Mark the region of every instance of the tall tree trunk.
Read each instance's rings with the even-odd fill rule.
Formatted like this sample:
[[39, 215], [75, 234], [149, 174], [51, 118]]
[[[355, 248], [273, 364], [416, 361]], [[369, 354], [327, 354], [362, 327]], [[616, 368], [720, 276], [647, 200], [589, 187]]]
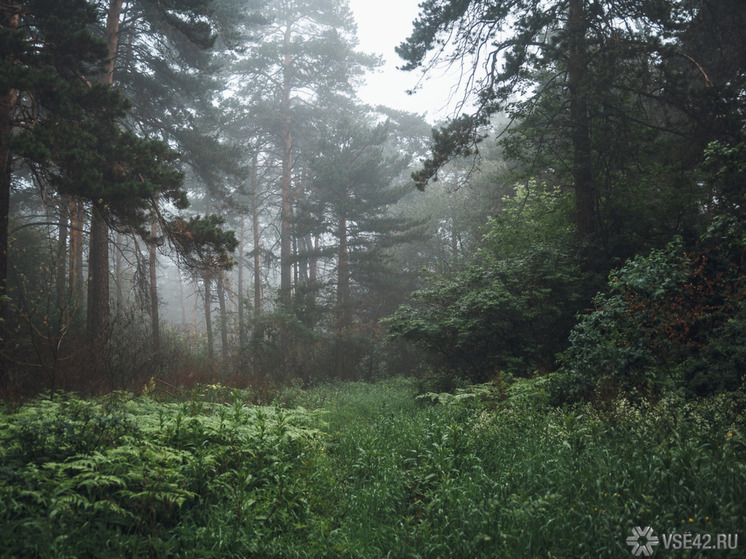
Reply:
[[[0, 98], [0, 262], [0, 322], [7, 318], [8, 308], [5, 298], [7, 287], [9, 239], [9, 222], [11, 181], [12, 173], [12, 155], [9, 145], [14, 126], [14, 108], [18, 92], [12, 89]], [[18, 2], [9, 1], [0, 4], [0, 27], [12, 32], [18, 30], [20, 8]], [[3, 383], [7, 382], [8, 369], [4, 352], [0, 352], [0, 374]], [[7, 62], [12, 64], [12, 60]]]
[[122, 256], [124, 238], [123, 234], [117, 231], [116, 241], [116, 245], [114, 253], [115, 281], [116, 291], [115, 296], [116, 314], [118, 315], [122, 312], [124, 304], [123, 287], [123, 254]]
[[[204, 301], [205, 323], [207, 338], [207, 344], [208, 356], [211, 361], [214, 357], [214, 339], [212, 325], [212, 274], [211, 270], [207, 270], [203, 273], [204, 291]], [[208, 218], [211, 213], [211, 207], [210, 190], [209, 187], [205, 200], [205, 214]]]
[[239, 353], [243, 351], [247, 343], [246, 334], [246, 325], [245, 306], [243, 294], [244, 292], [244, 267], [245, 239], [245, 218], [242, 214], [241, 220], [240, 235], [238, 266], [237, 291], [238, 299], [238, 319], [239, 341]]
[[316, 312], [317, 292], [318, 288], [317, 284], [318, 272], [318, 256], [320, 244], [320, 236], [317, 232], [311, 241], [310, 234], [308, 240], [309, 252], [308, 265], [309, 271], [307, 297], [306, 307], [309, 320], [309, 327], [315, 328], [317, 319]]
[[207, 344], [208, 356], [211, 361], [214, 357], [214, 342], [212, 325], [211, 312], [212, 297], [211, 288], [211, 279], [208, 272], [203, 275], [204, 281], [204, 298], [205, 320], [207, 339]]
[[92, 372], [98, 376], [104, 372], [106, 352], [105, 348], [108, 337], [109, 317], [109, 270], [108, 247], [108, 226], [99, 209], [94, 207], [92, 212], [89, 254], [88, 281], [87, 324], [87, 342], [90, 352]]
[[68, 208], [70, 222], [69, 255], [69, 265], [68, 269], [69, 277], [69, 284], [71, 295], [77, 304], [83, 304], [84, 287], [85, 283], [83, 269], [83, 230], [85, 218], [85, 214], [82, 202], [73, 199], [69, 201]]
[[337, 275], [337, 319], [336, 328], [337, 332], [341, 332], [349, 326], [351, 322], [351, 317], [349, 305], [349, 292], [350, 288], [349, 265], [348, 228], [347, 220], [345, 215], [340, 215], [338, 221], [338, 230], [339, 244]]
[[344, 376], [346, 371], [344, 352], [344, 345], [342, 337], [351, 320], [349, 305], [349, 256], [347, 220], [345, 215], [340, 215], [338, 221], [338, 230], [339, 244], [337, 275], [337, 302], [335, 332], [335, 371], [337, 375]]
[[69, 231], [68, 226], [68, 218], [66, 205], [63, 200], [59, 207], [59, 216], [58, 237], [56, 255], [56, 286], [59, 308], [63, 313], [67, 313], [67, 269], [66, 265], [67, 257], [67, 248]]
[[591, 153], [590, 124], [588, 112], [588, 85], [586, 75], [587, 58], [586, 53], [586, 32], [587, 24], [585, 16], [584, 0], [570, 0], [568, 25], [569, 41], [568, 75], [569, 79], [571, 140], [573, 152], [572, 170], [575, 187], [575, 202], [578, 233], [581, 239], [588, 239], [595, 233], [596, 227], [595, 211], [596, 195], [593, 177]]
[[262, 277], [261, 237], [260, 232], [258, 194], [258, 185], [257, 168], [258, 164], [257, 155], [255, 154], [252, 168], [251, 181], [252, 221], [253, 259], [254, 268], [253, 272], [254, 292], [254, 315], [255, 319], [260, 315], [263, 302]]
[[157, 247], [155, 240], [158, 232], [155, 219], [151, 224], [151, 237], [153, 237], [149, 246], [149, 286], [151, 313], [151, 319], [153, 351], [156, 356], [160, 353], [160, 333], [159, 310], [157, 280]]
[[[87, 340], [91, 355], [93, 374], [97, 375], [103, 372], [103, 357], [106, 353], [105, 346], [108, 336], [109, 312], [109, 285], [108, 226], [100, 208], [94, 207], [92, 212], [91, 223], [89, 262]], [[101, 77], [101, 83], [112, 85], [118, 43], [119, 23], [123, 0], [110, 0], [104, 39], [108, 48], [107, 64]]]
[[279, 297], [280, 303], [289, 306], [292, 295], [292, 251], [291, 242], [292, 230], [291, 226], [292, 212], [291, 196], [292, 192], [292, 168], [293, 164], [292, 143], [292, 119], [290, 108], [292, 58], [290, 53], [292, 33], [292, 24], [289, 20], [285, 29], [284, 42], [284, 60], [282, 96], [280, 113], [282, 120], [281, 130], [282, 148], [281, 204], [280, 259], [280, 290]]
[[187, 318], [186, 303], [184, 291], [183, 280], [180, 272], [177, 267], [177, 276], [178, 280], [179, 292], [181, 307], [181, 321], [182, 325], [187, 325]]
[[218, 273], [217, 284], [217, 291], [220, 315], [221, 339], [221, 353], [223, 358], [226, 358], [228, 354], [228, 323], [225, 292], [226, 290], [225, 282], [226, 284], [225, 272], [221, 269]]
[[320, 246], [320, 234], [316, 233], [314, 237], [313, 246], [313, 252], [310, 259], [309, 272], [309, 280], [312, 285], [315, 286], [317, 281], [318, 273], [318, 257]]
[[197, 319], [198, 311], [198, 301], [199, 295], [197, 287], [196, 280], [195, 281], [195, 288], [193, 292], [192, 318], [192, 331], [195, 335], [198, 330], [198, 317]]

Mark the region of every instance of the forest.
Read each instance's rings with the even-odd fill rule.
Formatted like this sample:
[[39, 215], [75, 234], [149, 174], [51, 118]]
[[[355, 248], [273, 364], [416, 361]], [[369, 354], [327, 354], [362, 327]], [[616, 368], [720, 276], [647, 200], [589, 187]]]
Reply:
[[746, 536], [746, 2], [732, 0], [423, 0], [395, 50], [400, 72], [411, 77], [413, 97], [448, 76], [449, 115], [437, 117], [361, 100], [361, 87], [374, 80], [385, 59], [361, 48], [352, 0], [0, 0], [0, 557], [511, 557], [742, 556]]

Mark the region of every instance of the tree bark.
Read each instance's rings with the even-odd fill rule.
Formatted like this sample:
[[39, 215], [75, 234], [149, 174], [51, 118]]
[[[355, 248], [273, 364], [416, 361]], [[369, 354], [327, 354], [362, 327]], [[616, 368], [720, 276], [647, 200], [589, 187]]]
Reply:
[[109, 317], [109, 270], [108, 247], [108, 226], [99, 209], [94, 207], [92, 213], [89, 253], [88, 280], [87, 327], [87, 343], [90, 352], [92, 372], [98, 376], [104, 372], [105, 364], [106, 345], [108, 337]]
[[316, 285], [318, 274], [318, 256], [320, 248], [320, 234], [316, 233], [314, 237], [313, 246], [313, 254], [311, 255], [309, 267], [309, 280], [313, 287]]
[[217, 291], [219, 306], [221, 334], [221, 353], [223, 358], [227, 358], [228, 352], [228, 323], [225, 292], [225, 284], [226, 280], [224, 271], [221, 269], [218, 273], [217, 284]]
[[77, 200], [70, 200], [68, 208], [70, 223], [69, 254], [69, 284], [71, 295], [77, 304], [83, 304], [83, 292], [85, 283], [83, 269], [83, 230], [85, 218], [85, 213], [81, 202]]
[[338, 217], [338, 229], [339, 245], [337, 275], [337, 313], [336, 330], [339, 334], [351, 324], [351, 317], [349, 305], [349, 292], [350, 288], [349, 265], [348, 228], [347, 220], [345, 214]]
[[282, 122], [281, 136], [282, 144], [281, 206], [280, 257], [280, 266], [281, 270], [279, 299], [281, 304], [289, 306], [291, 302], [292, 292], [292, 260], [291, 231], [292, 208], [291, 198], [292, 188], [292, 167], [293, 163], [292, 144], [292, 119], [290, 109], [291, 81], [290, 77], [292, 66], [292, 60], [290, 52], [292, 33], [292, 22], [288, 19], [284, 36], [284, 61], [282, 97], [280, 111]]
[[181, 307], [181, 321], [182, 325], [187, 325], [187, 319], [186, 302], [185, 298], [183, 280], [180, 272], [177, 267], [177, 276], [178, 280], [179, 292]]
[[151, 313], [151, 321], [153, 344], [153, 351], [156, 356], [160, 353], [160, 333], [159, 310], [157, 280], [157, 246], [154, 241], [157, 235], [157, 225], [154, 220], [151, 224], [151, 237], [153, 237], [149, 246], [149, 286]]
[[66, 268], [68, 241], [69, 232], [68, 225], [68, 214], [66, 205], [64, 199], [59, 206], [59, 218], [58, 235], [56, 255], [56, 286], [59, 308], [63, 313], [67, 313], [67, 266]]
[[211, 280], [207, 272], [204, 274], [204, 288], [205, 320], [207, 339], [207, 344], [208, 356], [211, 361], [214, 357], [214, 342], [212, 326], [211, 311], [212, 298], [211, 289]]
[[246, 329], [246, 324], [245, 307], [243, 294], [244, 290], [244, 263], [245, 241], [245, 219], [243, 214], [241, 218], [240, 237], [238, 267], [237, 290], [238, 302], [238, 314], [239, 354], [247, 344]]
[[[93, 372], [96, 376], [103, 371], [103, 358], [108, 335], [109, 311], [109, 287], [108, 226], [100, 208], [93, 206], [91, 222], [89, 265], [87, 339], [91, 357]], [[108, 48], [108, 58], [100, 81], [105, 84], [112, 85], [118, 43], [119, 23], [123, 0], [110, 0], [104, 39]]]
[[337, 300], [335, 332], [335, 371], [338, 376], [343, 377], [346, 371], [345, 357], [344, 353], [345, 347], [342, 337], [351, 322], [349, 303], [349, 255], [347, 221], [345, 214], [338, 217], [338, 229], [339, 245], [337, 275]]
[[[7, 317], [8, 308], [4, 298], [7, 287], [9, 235], [10, 191], [11, 191], [12, 161], [12, 155], [9, 144], [14, 126], [14, 109], [18, 90], [10, 89], [5, 96], [0, 97], [0, 256], [0, 322]], [[20, 8], [17, 2], [10, 1], [0, 4], [0, 26], [12, 32], [18, 30]], [[4, 357], [0, 355], [0, 373], [4, 378], [7, 369]]]
[[570, 118], [572, 153], [572, 168], [575, 190], [575, 202], [578, 233], [582, 241], [589, 238], [596, 232], [596, 218], [595, 213], [596, 195], [592, 168], [590, 126], [588, 111], [588, 87], [586, 75], [587, 56], [585, 35], [587, 26], [584, 7], [584, 0], [570, 0], [568, 25], [569, 45], [568, 71], [570, 100]]
[[253, 257], [254, 307], [254, 317], [255, 319], [260, 315], [263, 303], [262, 274], [261, 239], [259, 217], [258, 188], [257, 167], [258, 165], [257, 156], [255, 153], [253, 163], [251, 179], [252, 220]]
[[123, 242], [124, 238], [122, 234], [118, 232], [116, 238], [116, 242], [114, 258], [115, 274], [115, 286], [116, 290], [115, 295], [115, 302], [116, 314], [119, 315], [122, 311], [124, 306], [123, 283], [123, 258], [122, 254], [123, 248]]

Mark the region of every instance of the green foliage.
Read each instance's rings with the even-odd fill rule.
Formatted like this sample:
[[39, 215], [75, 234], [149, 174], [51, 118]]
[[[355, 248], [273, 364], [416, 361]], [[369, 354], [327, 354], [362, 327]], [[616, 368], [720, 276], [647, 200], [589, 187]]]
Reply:
[[519, 187], [513, 195], [504, 198], [505, 211], [488, 222], [477, 264], [450, 276], [431, 278], [427, 287], [414, 293], [410, 300], [386, 320], [392, 334], [420, 344], [433, 355], [439, 355], [446, 367], [476, 380], [485, 380], [501, 369], [523, 375], [535, 369], [551, 367], [554, 354], [562, 348], [574, 314], [586, 289], [578, 264], [578, 258], [571, 242], [573, 229], [568, 220], [568, 196], [559, 190], [532, 183], [527, 188]]
[[457, 557], [620, 557], [629, 552], [624, 541], [633, 525], [652, 525], [659, 531], [737, 532], [743, 508], [741, 486], [733, 495], [725, 485], [743, 479], [744, 442], [742, 408], [728, 397], [690, 404], [674, 398], [652, 405], [633, 406], [623, 400], [602, 415], [590, 407], [562, 411], [546, 408], [547, 382], [545, 378], [511, 382], [474, 386], [455, 395], [437, 395], [446, 405], [419, 406], [400, 397], [413, 388], [394, 383], [330, 385], [308, 392], [306, 401], [326, 408], [327, 434], [318, 463], [319, 477], [312, 493], [312, 507], [318, 519], [317, 530], [307, 547], [309, 556], [372, 557], [386, 556]]
[[71, 395], [56, 394], [38, 399], [2, 417], [0, 463], [0, 520], [5, 556], [111, 556], [150, 557], [169, 549], [169, 553], [184, 556], [205, 553], [217, 557], [264, 555], [261, 550], [271, 548], [275, 539], [290, 537], [301, 530], [308, 511], [306, 462], [303, 457], [314, 446], [317, 435], [312, 415], [302, 410], [248, 407], [238, 391], [230, 404], [159, 403], [115, 394], [99, 402], [83, 400]]
[[713, 238], [718, 242], [722, 239], [731, 245], [732, 249], [737, 253], [746, 245], [746, 236], [743, 209], [746, 202], [743, 185], [746, 181], [746, 142], [737, 143], [721, 141], [717, 141], [709, 144], [704, 154], [705, 160], [701, 170], [702, 177], [712, 186], [714, 199], [713, 204], [717, 214], [706, 237]]
[[281, 382], [295, 377], [308, 378], [316, 369], [316, 350], [321, 338], [318, 334], [308, 327], [293, 313], [280, 306], [273, 313], [260, 316], [254, 321], [249, 345], [247, 349], [251, 356], [254, 370], [261, 373], [265, 376]]
[[[10, 263], [7, 288], [9, 298], [7, 302], [7, 318], [0, 326], [0, 336], [6, 341], [0, 349], [0, 355], [18, 363], [18, 369], [24, 372], [18, 375], [17, 387], [3, 387], [11, 392], [16, 388], [30, 390], [34, 395], [44, 390], [54, 390], [65, 386], [61, 382], [64, 370], [71, 361], [75, 361], [76, 340], [81, 334], [83, 318], [78, 301], [60, 279], [60, 267], [63, 256], [47, 231], [40, 227], [21, 226], [11, 235], [8, 253]], [[33, 367], [22, 367], [27, 363], [34, 363]]]
[[214, 214], [204, 217], [200, 216], [192, 217], [187, 220], [181, 217], [175, 218], [168, 223], [166, 230], [170, 240], [179, 250], [180, 257], [192, 267], [210, 270], [221, 269], [230, 269], [234, 263], [229, 254], [237, 248], [238, 242], [233, 231], [226, 231], [221, 228], [225, 221], [222, 217]]
[[612, 398], [618, 393], [653, 395], [678, 386], [700, 393], [737, 389], [741, 384], [744, 370], [739, 368], [742, 340], [739, 333], [743, 323], [741, 276], [739, 268], [729, 263], [718, 250], [686, 254], [681, 239], [677, 238], [663, 249], [654, 250], [647, 256], [638, 256], [630, 260], [620, 269], [610, 274], [607, 290], [593, 298], [594, 309], [582, 316], [570, 335], [570, 347], [563, 357], [563, 372], [556, 386], [558, 398], [572, 400], [579, 397]]
[[696, 394], [706, 394], [733, 391], [743, 387], [746, 368], [746, 346], [744, 342], [746, 338], [746, 302], [738, 301], [734, 315], [712, 330], [707, 344], [698, 355], [688, 360], [682, 367], [682, 381], [689, 390]]
[[87, 2], [44, 1], [22, 2], [22, 24], [15, 33], [28, 45], [41, 45], [15, 53], [16, 59], [4, 55], [2, 66], [10, 65], [13, 70], [4, 82], [33, 98], [33, 105], [26, 108], [33, 125], [23, 121], [11, 139], [10, 146], [14, 153], [33, 167], [44, 186], [50, 186], [58, 192], [90, 200], [122, 225], [139, 229], [146, 220], [151, 201], [158, 195], [182, 208], [188, 205], [182, 187], [183, 177], [172, 165], [176, 155], [165, 142], [143, 139], [121, 129], [121, 122], [131, 107], [120, 91], [91, 77], [101, 71], [107, 55], [107, 45], [88, 31], [98, 20], [97, 10]]
[[729, 395], [689, 402], [671, 396], [654, 403], [616, 400], [602, 412], [590, 406], [560, 410], [547, 407], [547, 378], [541, 377], [474, 386], [455, 395], [433, 395], [416, 401], [414, 381], [398, 379], [377, 383], [331, 383], [305, 391], [298, 384], [282, 393], [287, 408], [247, 406], [248, 393], [215, 385], [194, 392], [190, 400], [168, 403], [118, 393], [97, 402], [59, 393], [38, 399], [0, 416], [0, 534], [8, 557], [351, 557], [619, 557], [629, 553], [625, 540], [632, 526], [652, 525], [657, 532], [737, 533], [741, 528], [746, 500], [744, 400]]

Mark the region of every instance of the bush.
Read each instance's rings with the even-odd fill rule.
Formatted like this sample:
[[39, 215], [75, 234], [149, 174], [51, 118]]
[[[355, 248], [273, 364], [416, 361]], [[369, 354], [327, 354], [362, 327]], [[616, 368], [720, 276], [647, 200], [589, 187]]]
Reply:
[[613, 400], [618, 394], [657, 398], [668, 390], [682, 388], [702, 394], [735, 389], [742, 383], [744, 369], [740, 367], [743, 358], [742, 337], [744, 321], [742, 306], [741, 272], [738, 267], [731, 265], [718, 249], [686, 253], [680, 238], [661, 249], [654, 250], [647, 256], [637, 256], [609, 275], [607, 290], [594, 298], [592, 310], [581, 317], [569, 336], [570, 347], [561, 357], [561, 372], [553, 389], [557, 400], [600, 399]]
[[585, 298], [587, 279], [579, 267], [580, 256], [576, 247], [570, 217], [570, 197], [560, 190], [532, 182], [527, 186], [517, 186], [514, 195], [504, 198], [505, 210], [486, 224], [482, 247], [472, 264], [448, 277], [433, 276], [426, 287], [414, 293], [409, 303], [401, 306], [387, 321], [392, 335], [414, 342], [429, 352], [433, 367], [455, 371], [475, 382], [483, 382], [502, 370], [520, 376], [538, 369], [546, 371], [552, 369], [555, 353], [564, 349], [574, 316]]
[[[0, 416], [0, 534], [3, 557], [209, 557], [213, 558], [546, 557], [623, 557], [630, 554], [625, 541], [633, 526], [653, 526], [656, 532], [737, 533], [746, 514], [745, 398], [730, 394], [690, 401], [670, 395], [655, 403], [616, 399], [601, 411], [588, 404], [562, 409], [546, 406], [546, 377], [513, 380], [505, 376], [501, 382], [472, 386], [452, 394], [427, 395], [434, 405], [417, 405], [413, 379], [392, 379], [377, 383], [325, 383], [306, 391], [297, 383], [279, 396], [291, 408], [246, 405], [252, 394], [215, 384], [192, 392], [191, 400], [164, 403], [120, 393], [99, 401], [58, 394], [38, 399]], [[724, 557], [740, 557], [738, 549], [719, 553]]]
[[272, 556], [288, 539], [302, 538], [308, 514], [309, 476], [307, 454], [313, 450], [318, 433], [312, 426], [317, 420], [308, 411], [246, 406], [242, 392], [235, 391], [231, 403], [194, 402], [162, 403], [120, 395], [97, 402], [59, 394], [38, 399], [0, 418], [0, 532], [4, 557], [113, 557], [195, 556], [226, 557]]

